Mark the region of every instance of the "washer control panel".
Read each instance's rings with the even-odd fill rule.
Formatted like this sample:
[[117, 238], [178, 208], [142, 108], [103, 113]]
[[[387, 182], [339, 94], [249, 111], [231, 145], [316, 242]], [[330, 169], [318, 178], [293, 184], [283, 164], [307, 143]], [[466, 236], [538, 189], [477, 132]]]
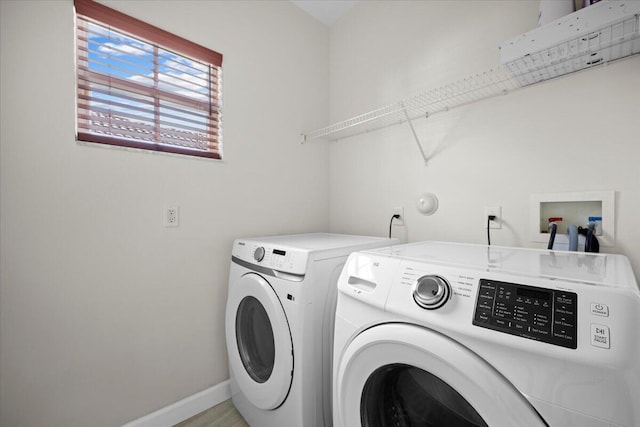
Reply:
[[480, 279], [478, 295], [473, 320], [474, 325], [526, 338], [573, 349], [577, 349], [577, 294], [572, 292], [542, 288], [485, 279]]
[[281, 247], [249, 241], [237, 240], [234, 245], [232, 255], [237, 258], [247, 263], [280, 272], [301, 275], [305, 274], [308, 257], [308, 252], [285, 247]]

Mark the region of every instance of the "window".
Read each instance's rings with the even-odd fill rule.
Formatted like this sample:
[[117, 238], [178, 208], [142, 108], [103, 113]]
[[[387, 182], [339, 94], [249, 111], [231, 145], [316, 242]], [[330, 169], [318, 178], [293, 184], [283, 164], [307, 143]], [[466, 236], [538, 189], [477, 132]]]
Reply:
[[83, 141], [221, 159], [221, 77], [222, 55], [90, 0], [75, 0], [77, 33], [77, 140]]

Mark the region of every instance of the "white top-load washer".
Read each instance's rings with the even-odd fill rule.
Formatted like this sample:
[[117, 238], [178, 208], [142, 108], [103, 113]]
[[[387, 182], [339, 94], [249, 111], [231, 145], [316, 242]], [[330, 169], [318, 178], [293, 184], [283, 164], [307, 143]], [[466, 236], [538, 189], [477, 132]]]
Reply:
[[351, 254], [340, 277], [335, 326], [334, 367], [334, 427], [409, 426], [573, 427], [640, 426], [640, 292], [627, 258], [621, 255], [594, 254], [433, 242], [423, 242]]
[[244, 419], [253, 427], [284, 427], [291, 426], [318, 427], [331, 425], [331, 363], [333, 339], [333, 324], [337, 292], [337, 279], [348, 256], [352, 251], [383, 247], [395, 243], [397, 239], [322, 233], [240, 239], [233, 243], [225, 324], [226, 339], [228, 350], [232, 400]]

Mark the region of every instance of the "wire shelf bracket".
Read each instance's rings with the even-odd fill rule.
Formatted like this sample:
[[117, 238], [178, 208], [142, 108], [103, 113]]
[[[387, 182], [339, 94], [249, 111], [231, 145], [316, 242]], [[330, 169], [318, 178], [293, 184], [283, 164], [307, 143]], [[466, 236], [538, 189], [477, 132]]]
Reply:
[[[421, 144], [418, 136], [413, 125], [412, 120], [409, 116], [409, 115], [403, 103], [403, 112], [405, 116], [407, 122], [410, 128], [416, 143], [423, 158], [426, 166], [426, 164], [428, 164], [429, 157], [426, 155]], [[428, 112], [426, 116], [427, 118], [428, 116]]]

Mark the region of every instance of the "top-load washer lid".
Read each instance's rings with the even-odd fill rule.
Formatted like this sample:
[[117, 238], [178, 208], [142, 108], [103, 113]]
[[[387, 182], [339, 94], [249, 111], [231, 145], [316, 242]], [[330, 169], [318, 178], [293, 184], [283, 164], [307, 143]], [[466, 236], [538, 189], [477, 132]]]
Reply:
[[424, 262], [431, 264], [494, 272], [515, 274], [519, 276], [538, 277], [605, 286], [627, 288], [638, 292], [638, 285], [627, 257], [622, 255], [569, 252], [507, 247], [476, 245], [456, 243], [428, 241], [371, 250], [365, 252], [394, 258]]

